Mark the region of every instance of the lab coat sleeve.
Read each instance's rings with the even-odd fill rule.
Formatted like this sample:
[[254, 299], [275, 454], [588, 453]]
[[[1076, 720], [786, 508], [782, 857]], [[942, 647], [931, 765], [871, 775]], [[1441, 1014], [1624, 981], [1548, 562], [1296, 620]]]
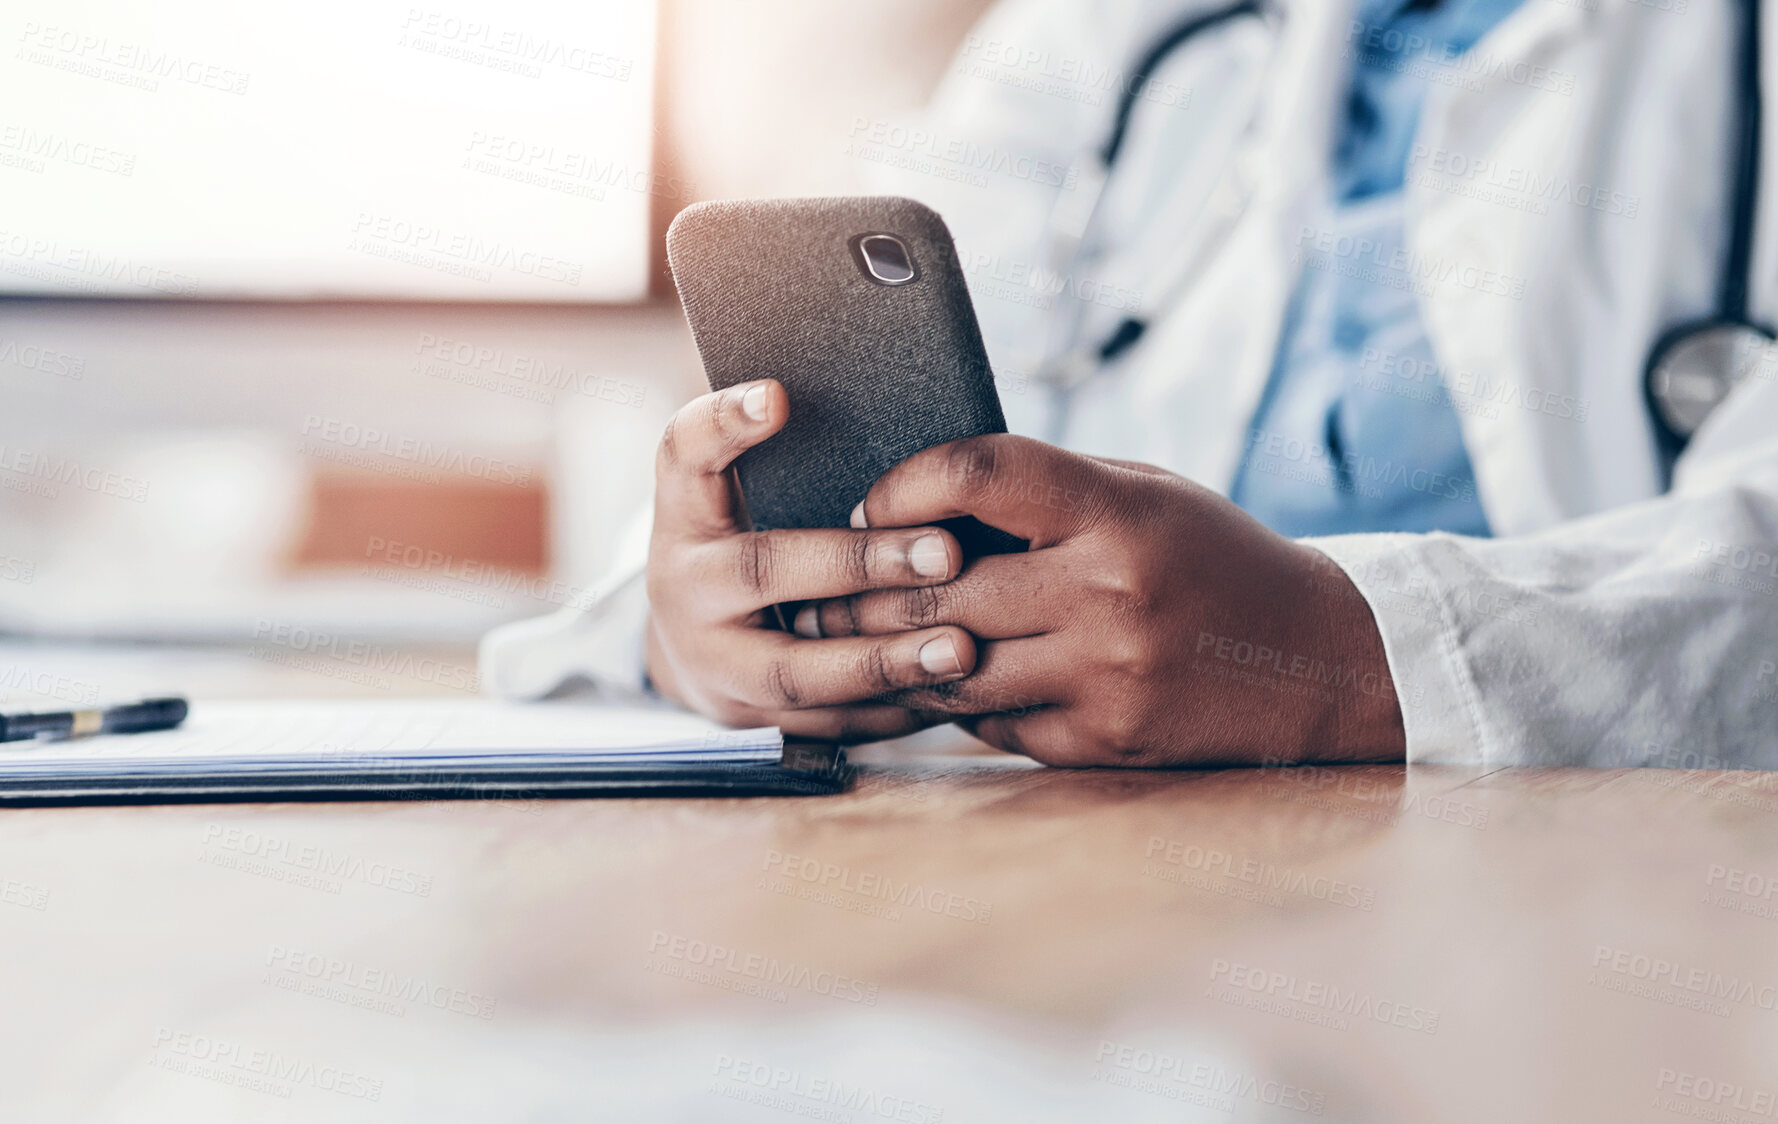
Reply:
[[479, 651], [480, 678], [488, 692], [505, 699], [536, 699], [574, 680], [583, 680], [601, 694], [634, 696], [645, 692], [644, 641], [649, 609], [644, 578], [652, 523], [652, 508], [645, 508], [632, 519], [619, 541], [614, 562], [606, 576], [582, 597], [549, 616], [516, 622], [493, 629], [483, 638]]
[[1717, 409], [1680, 459], [1668, 494], [1519, 537], [1491, 540], [1439, 534], [1352, 535], [1306, 540], [1340, 564], [1373, 609], [1402, 705], [1409, 761], [1498, 766], [1538, 764], [1718, 768], [1778, 768], [1778, 378], [1762, 367]]

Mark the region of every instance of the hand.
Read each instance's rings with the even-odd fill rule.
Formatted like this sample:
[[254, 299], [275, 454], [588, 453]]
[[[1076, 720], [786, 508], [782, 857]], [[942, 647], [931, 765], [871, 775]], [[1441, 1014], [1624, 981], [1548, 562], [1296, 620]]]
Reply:
[[956, 626], [936, 626], [876, 636], [808, 640], [769, 626], [774, 605], [947, 581], [957, 574], [963, 557], [953, 536], [937, 528], [868, 530], [777, 530], [751, 533], [729, 466], [743, 451], [779, 432], [788, 417], [788, 401], [781, 384], [766, 379], [697, 398], [674, 415], [659, 446], [654, 521], [647, 572], [650, 613], [646, 663], [657, 690], [687, 706], [735, 726], [778, 725], [791, 735], [849, 741], [895, 737], [938, 721], [881, 700], [888, 691], [942, 684], [965, 675], [974, 666], [975, 648], [969, 633]]
[[886, 528], [919, 525], [967, 513], [1030, 542], [1029, 553], [981, 557], [953, 582], [834, 598], [802, 609], [795, 630], [806, 637], [880, 636], [957, 624], [978, 638], [975, 670], [959, 682], [904, 691], [898, 697], [912, 709], [947, 712], [990, 744], [1056, 765], [1170, 765], [1251, 764], [1263, 760], [1401, 760], [1405, 743], [1399, 707], [1374, 618], [1363, 598], [1330, 558], [1267, 529], [1226, 500], [1185, 479], [1152, 467], [1080, 456], [1025, 438], [997, 434], [937, 446], [911, 457], [883, 476], [853, 514], [854, 527]]

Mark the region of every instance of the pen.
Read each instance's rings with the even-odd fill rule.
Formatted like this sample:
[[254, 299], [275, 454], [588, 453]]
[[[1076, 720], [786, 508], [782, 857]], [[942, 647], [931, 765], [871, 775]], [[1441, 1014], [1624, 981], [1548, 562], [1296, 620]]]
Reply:
[[72, 738], [103, 734], [121, 734], [171, 729], [178, 726], [188, 716], [188, 701], [180, 696], [148, 699], [101, 708], [43, 713], [0, 715], [0, 742], [41, 738]]

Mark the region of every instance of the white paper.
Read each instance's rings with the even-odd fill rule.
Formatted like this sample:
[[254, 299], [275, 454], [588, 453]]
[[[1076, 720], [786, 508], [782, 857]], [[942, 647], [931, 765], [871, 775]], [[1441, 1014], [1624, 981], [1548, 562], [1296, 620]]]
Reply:
[[436, 768], [457, 772], [523, 767], [626, 763], [757, 764], [781, 761], [783, 740], [777, 727], [735, 731], [682, 711], [659, 707], [556, 703], [511, 704], [480, 700], [281, 700], [261, 702], [194, 702], [187, 722], [175, 730], [58, 741], [0, 743], [0, 779], [128, 772], [174, 773], [237, 770], [245, 774], [320, 769]]

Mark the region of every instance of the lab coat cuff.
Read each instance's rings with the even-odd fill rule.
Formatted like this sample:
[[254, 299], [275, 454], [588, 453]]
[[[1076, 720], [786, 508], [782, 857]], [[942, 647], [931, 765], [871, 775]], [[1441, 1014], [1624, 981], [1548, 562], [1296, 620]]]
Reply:
[[644, 576], [638, 572], [612, 585], [587, 605], [564, 608], [551, 616], [516, 622], [491, 630], [480, 643], [479, 660], [482, 683], [490, 693], [505, 699], [537, 699], [579, 676], [603, 693], [630, 696], [649, 694], [645, 673], [645, 639], [649, 609]]
[[1457, 628], [1450, 615], [1448, 591], [1442, 588], [1426, 553], [1437, 536], [1408, 534], [1353, 534], [1299, 540], [1335, 561], [1373, 610], [1402, 711], [1408, 763], [1486, 765], [1490, 756], [1483, 733], [1477, 689], [1461, 651]]

